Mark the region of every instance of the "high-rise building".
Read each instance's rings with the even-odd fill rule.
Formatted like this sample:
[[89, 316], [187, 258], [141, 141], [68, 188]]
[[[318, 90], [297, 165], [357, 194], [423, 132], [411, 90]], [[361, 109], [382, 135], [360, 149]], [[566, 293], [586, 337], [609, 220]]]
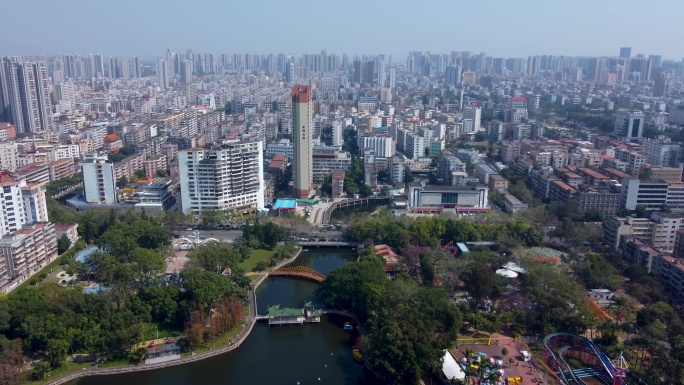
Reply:
[[481, 107], [465, 107], [463, 110], [463, 116], [464, 120], [467, 119], [473, 119], [473, 127], [472, 132], [476, 132], [480, 131], [481, 121]]
[[0, 174], [0, 195], [2, 210], [0, 213], [0, 235], [4, 236], [21, 229], [26, 223], [48, 222], [48, 215], [46, 203], [46, 190], [45, 183], [29, 183], [24, 179], [17, 179], [7, 171]]
[[668, 94], [670, 86], [670, 73], [661, 69], [656, 71], [655, 80], [653, 91], [653, 97], [664, 97]]
[[361, 150], [368, 149], [373, 149], [375, 156], [382, 158], [388, 158], [394, 156], [394, 144], [391, 137], [387, 135], [377, 135], [369, 134], [362, 137], [363, 142]]
[[183, 84], [187, 84], [191, 82], [192, 80], [192, 62], [189, 60], [182, 60], [180, 63], [180, 82]]
[[95, 71], [94, 76], [97, 77], [101, 77], [105, 75], [104, 64], [104, 59], [103, 55], [99, 54], [95, 54], [97, 55], [94, 55], [94, 63]]
[[227, 140], [215, 143], [210, 149], [197, 148], [178, 152], [180, 175], [181, 208], [184, 213], [200, 214], [204, 210], [247, 210], [263, 208], [265, 191], [263, 167], [263, 143], [259, 141], [248, 141]]
[[142, 76], [142, 70], [141, 65], [138, 57], [137, 56], [133, 58], [133, 77], [136, 78], [141, 78]]
[[461, 79], [461, 67], [456, 65], [451, 65], [446, 67], [445, 76], [445, 81], [447, 85], [451, 85], [456, 86], [460, 85]]
[[292, 97], [293, 130], [294, 140], [293, 176], [294, 184], [294, 196], [297, 198], [308, 198], [312, 188], [313, 169], [312, 148], [312, 90], [310, 86], [294, 86], [291, 93]]
[[0, 239], [0, 290], [6, 293], [16, 287], [58, 257], [57, 242], [54, 224], [47, 221], [26, 226], [10, 235], [6, 235]]
[[165, 59], [159, 58], [157, 60], [157, 78], [158, 78], [157, 82], [159, 87], [163, 90], [168, 89], [170, 85], [169, 81], [170, 77], [170, 72], [169, 63]]
[[107, 162], [108, 156], [99, 156], [91, 154], [84, 154], [80, 164], [83, 176], [83, 182], [86, 202], [91, 203], [116, 203], [116, 198], [114, 168], [112, 163]]
[[120, 73], [120, 77], [124, 79], [130, 79], [130, 68], [128, 59], [129, 58], [124, 56], [118, 59], [118, 66]]
[[385, 64], [384, 60], [379, 60], [377, 64], [377, 75], [376, 86], [379, 87], [384, 87], [385, 85], [386, 76], [385, 69]]
[[46, 182], [40, 183], [25, 183], [25, 185], [21, 187], [21, 191], [26, 215], [26, 223], [48, 222], [48, 214], [46, 202]]
[[26, 212], [22, 195], [21, 189], [26, 185], [26, 181], [16, 181], [12, 175], [4, 171], [0, 176], [0, 184], [2, 187], [0, 194], [2, 211], [0, 213], [0, 234], [3, 236], [19, 230], [26, 222]]
[[394, 89], [395, 87], [395, 82], [396, 72], [395, 68], [390, 68], [389, 73], [389, 83], [388, 85], [390, 90]]
[[0, 73], [0, 120], [5, 120], [13, 123], [16, 127], [17, 132], [22, 133], [40, 132], [52, 129], [52, 122], [51, 118], [52, 110], [49, 85], [46, 66], [44, 62], [24, 62], [17, 59], [6, 57], [1, 60], [2, 67]]
[[364, 84], [373, 85], [377, 79], [376, 80], [375, 73], [375, 64], [373, 61], [363, 60], [354, 60], [354, 70], [352, 82], [356, 84]]
[[646, 162], [653, 167], [679, 167], [679, 162], [682, 144], [679, 142], [672, 142], [668, 139], [664, 140], [644, 139], [642, 142], [642, 146], [641, 153], [646, 156]]
[[295, 80], [295, 73], [294, 64], [292, 61], [288, 61], [286, 65], [286, 70], [284, 74], [284, 80], [287, 85], [293, 85]]
[[343, 134], [344, 128], [341, 121], [337, 120], [332, 122], [332, 145], [335, 146], [342, 146], [343, 144]]
[[640, 138], [642, 137], [644, 122], [644, 114], [640, 111], [632, 111], [621, 109], [615, 112], [616, 118], [614, 133], [615, 135], [622, 140], [629, 141]]
[[114, 57], [109, 57], [108, 60], [108, 70], [109, 78], [114, 79], [120, 77], [116, 58]]
[[621, 47], [620, 50], [620, 58], [622, 58], [629, 59], [631, 56], [631, 47]]

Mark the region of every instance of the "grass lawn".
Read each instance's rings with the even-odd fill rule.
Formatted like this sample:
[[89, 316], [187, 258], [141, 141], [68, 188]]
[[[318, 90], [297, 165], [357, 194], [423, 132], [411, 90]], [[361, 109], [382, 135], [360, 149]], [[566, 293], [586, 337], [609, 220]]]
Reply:
[[64, 375], [85, 369], [91, 368], [92, 362], [86, 362], [76, 363], [67, 361], [59, 368], [51, 370], [44, 380], [38, 381], [28, 381], [22, 382], [23, 384], [36, 385], [41, 385], [46, 383], [51, 380]]
[[272, 255], [275, 254], [273, 250], [258, 249], [251, 252], [251, 256], [239, 264], [239, 267], [243, 268], [247, 272], [251, 272], [256, 266], [260, 261], [265, 261], [263, 262], [269, 263]]

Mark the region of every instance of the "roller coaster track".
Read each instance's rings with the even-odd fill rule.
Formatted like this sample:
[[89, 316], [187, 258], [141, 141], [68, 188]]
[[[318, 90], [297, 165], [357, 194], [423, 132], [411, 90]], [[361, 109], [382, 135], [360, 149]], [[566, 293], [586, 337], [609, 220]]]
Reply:
[[297, 277], [312, 280], [319, 283], [325, 281], [326, 276], [308, 267], [300, 266], [296, 266], [294, 267], [287, 267], [274, 270], [269, 273], [269, 276], [280, 276]]
[[[559, 373], [565, 382], [569, 384], [577, 383], [578, 384], [586, 384], [581, 378], [577, 377], [570, 364], [564, 358], [564, 352], [571, 348], [578, 347], [588, 347], [598, 359], [601, 364], [603, 370], [612, 382], [614, 366], [611, 360], [590, 341], [581, 336], [569, 333], [553, 333], [546, 336], [543, 341], [544, 348], [550, 353], [553, 360], [558, 364], [562, 364], [566, 367], [571, 379], [567, 378], [564, 368], [558, 368]], [[558, 350], [557, 354], [548, 342], [556, 338], [564, 338], [568, 343]]]

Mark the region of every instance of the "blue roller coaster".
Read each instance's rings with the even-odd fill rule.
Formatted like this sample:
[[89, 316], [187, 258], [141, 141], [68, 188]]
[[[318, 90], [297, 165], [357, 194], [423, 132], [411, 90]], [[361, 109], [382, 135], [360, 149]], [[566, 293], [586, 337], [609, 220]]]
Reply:
[[[543, 356], [545, 363], [556, 372], [563, 382], [568, 385], [587, 384], [583, 379], [591, 377], [606, 385], [618, 385], [627, 384], [624, 380], [626, 367], [616, 367], [609, 357], [600, 350], [589, 340], [579, 335], [567, 333], [553, 333], [545, 337], [543, 343], [544, 347]], [[582, 363], [583, 368], [575, 368], [567, 361], [571, 358]]]

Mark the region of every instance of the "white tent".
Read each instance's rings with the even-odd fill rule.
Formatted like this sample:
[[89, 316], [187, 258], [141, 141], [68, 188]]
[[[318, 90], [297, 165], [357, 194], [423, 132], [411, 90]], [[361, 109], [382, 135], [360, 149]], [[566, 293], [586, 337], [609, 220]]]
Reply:
[[443, 359], [443, 366], [442, 370], [447, 379], [452, 380], [461, 380], [465, 379], [465, 373], [459, 364], [448, 350], [446, 350]]
[[519, 274], [511, 270], [505, 269], [498, 269], [496, 272], [497, 275], [502, 276], [508, 278], [516, 278], [518, 275]]

